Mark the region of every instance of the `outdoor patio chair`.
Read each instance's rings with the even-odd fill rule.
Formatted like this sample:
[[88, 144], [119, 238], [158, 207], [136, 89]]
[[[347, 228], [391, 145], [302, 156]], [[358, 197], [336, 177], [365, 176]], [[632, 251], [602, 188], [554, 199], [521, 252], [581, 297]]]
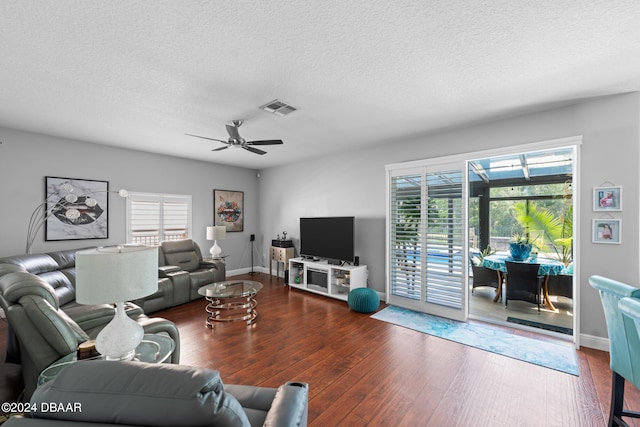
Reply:
[[[600, 276], [591, 276], [588, 283], [599, 292], [604, 311], [609, 340], [610, 364], [612, 372], [612, 384], [610, 410], [608, 426], [627, 426], [622, 417], [640, 418], [640, 412], [625, 411], [623, 407], [625, 380], [640, 386], [640, 361], [637, 356], [640, 351], [640, 343], [635, 323], [631, 317], [623, 315], [623, 310], [619, 307], [621, 299], [631, 297], [640, 299], [640, 290], [630, 285]], [[622, 303], [625, 311], [632, 316], [636, 311], [633, 307], [634, 303]]]
[[490, 269], [485, 267], [481, 266], [472, 265], [473, 278], [472, 285], [472, 291], [477, 287], [487, 287], [498, 288], [501, 280], [501, 275], [499, 271]]
[[539, 264], [527, 263], [522, 263], [506, 261], [507, 276], [506, 289], [505, 306], [508, 306], [508, 300], [520, 300], [536, 304], [540, 313], [541, 291], [541, 280], [538, 274]]
[[547, 287], [549, 295], [562, 296], [568, 298], [573, 298], [573, 275], [562, 274], [560, 275], [549, 275]]

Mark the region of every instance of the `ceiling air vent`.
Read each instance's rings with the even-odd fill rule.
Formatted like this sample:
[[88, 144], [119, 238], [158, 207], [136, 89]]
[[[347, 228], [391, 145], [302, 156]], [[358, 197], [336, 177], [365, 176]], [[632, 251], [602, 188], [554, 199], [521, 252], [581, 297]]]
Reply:
[[276, 99], [260, 107], [263, 110], [277, 115], [281, 117], [285, 116], [297, 110], [297, 108], [284, 102], [280, 100]]

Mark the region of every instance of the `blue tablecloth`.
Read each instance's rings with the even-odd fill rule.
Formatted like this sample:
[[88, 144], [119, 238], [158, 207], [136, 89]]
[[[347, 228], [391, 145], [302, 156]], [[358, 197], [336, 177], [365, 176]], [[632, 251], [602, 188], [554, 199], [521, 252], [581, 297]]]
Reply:
[[500, 271], [506, 273], [506, 261], [515, 262], [532, 263], [536, 263], [540, 264], [538, 275], [556, 275], [565, 274], [565, 267], [563, 263], [559, 261], [547, 258], [539, 257], [536, 259], [529, 259], [522, 261], [516, 261], [507, 254], [495, 254], [484, 257], [482, 265], [487, 268]]

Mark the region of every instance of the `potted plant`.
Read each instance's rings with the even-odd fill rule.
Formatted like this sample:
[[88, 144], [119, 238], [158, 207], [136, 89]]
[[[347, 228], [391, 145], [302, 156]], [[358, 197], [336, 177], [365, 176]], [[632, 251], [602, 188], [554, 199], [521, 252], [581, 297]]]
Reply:
[[498, 251], [492, 249], [490, 245], [488, 245], [485, 249], [478, 253], [474, 253], [471, 257], [471, 262], [473, 266], [482, 266], [484, 258], [487, 256], [494, 254]]
[[523, 227], [529, 230], [533, 230], [541, 234], [543, 238], [541, 244], [536, 244], [558, 260], [564, 263], [567, 268], [572, 261], [573, 227], [573, 216], [572, 207], [569, 203], [560, 217], [555, 216], [547, 209], [539, 207], [532, 203], [527, 208], [524, 203], [515, 205], [516, 214], [516, 218]]
[[528, 235], [516, 233], [513, 236], [512, 240], [509, 245], [510, 253], [512, 258], [517, 261], [521, 261], [526, 260], [530, 256], [533, 246], [532, 241], [530, 240]]

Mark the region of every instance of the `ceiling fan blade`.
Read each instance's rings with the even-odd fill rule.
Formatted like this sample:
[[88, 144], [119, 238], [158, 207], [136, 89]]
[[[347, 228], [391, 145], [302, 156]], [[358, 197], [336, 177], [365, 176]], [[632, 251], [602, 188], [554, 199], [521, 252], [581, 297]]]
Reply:
[[229, 145], [221, 147], [214, 149], [210, 150], [212, 151], [221, 151], [226, 149], [229, 148]]
[[244, 149], [250, 151], [257, 154], [262, 155], [266, 154], [266, 152], [262, 150], [261, 150], [248, 146], [245, 145], [241, 147]]
[[228, 143], [229, 142], [213, 138], [196, 135], [190, 134], [185, 134], [185, 135], [199, 138], [204, 139], [216, 141], [226, 143]]
[[256, 141], [249, 141], [245, 143], [248, 145], [276, 145], [283, 144], [283, 140], [258, 140]]
[[226, 125], [227, 132], [228, 132], [232, 139], [239, 141], [241, 140], [241, 138], [238, 131], [238, 128], [234, 126], [228, 125]]

